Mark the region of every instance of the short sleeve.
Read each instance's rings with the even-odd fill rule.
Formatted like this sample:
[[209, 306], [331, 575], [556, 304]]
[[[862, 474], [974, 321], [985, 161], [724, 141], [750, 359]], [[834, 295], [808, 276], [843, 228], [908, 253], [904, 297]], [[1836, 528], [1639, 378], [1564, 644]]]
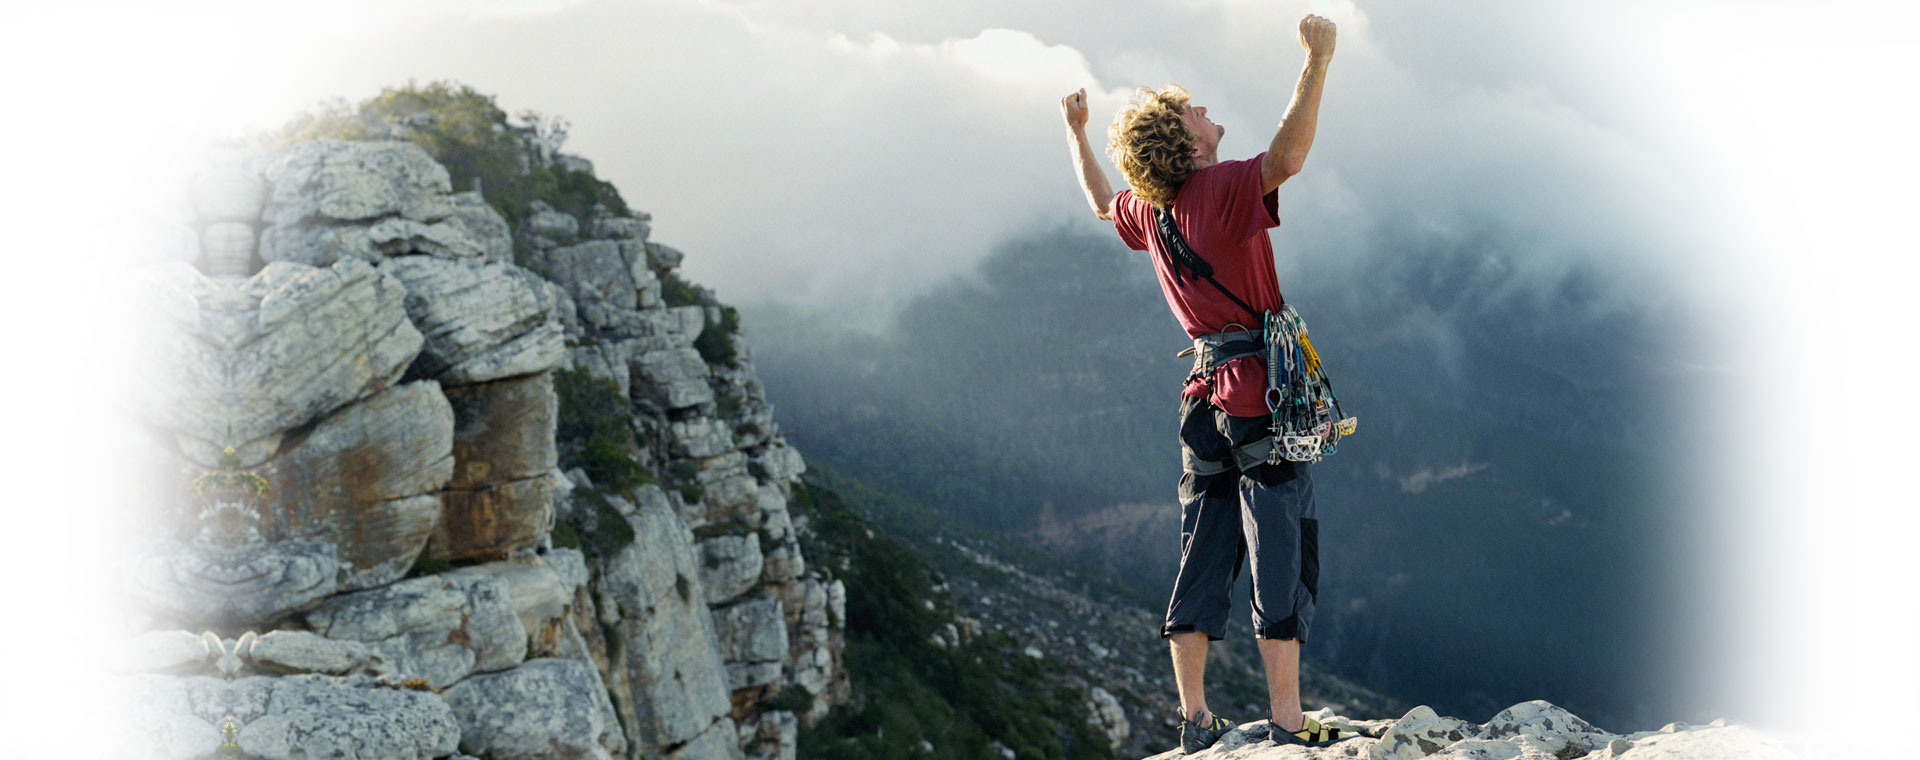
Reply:
[[1138, 200], [1131, 189], [1122, 191], [1114, 197], [1111, 212], [1112, 221], [1117, 233], [1130, 249], [1141, 251], [1149, 250], [1147, 234], [1152, 224], [1145, 209], [1149, 208], [1145, 202]]
[[1277, 214], [1277, 192], [1263, 193], [1261, 189], [1261, 166], [1265, 151], [1249, 159], [1227, 163], [1222, 168], [1227, 170], [1223, 188], [1225, 197], [1219, 199], [1226, 227], [1235, 238], [1244, 239], [1280, 224]]

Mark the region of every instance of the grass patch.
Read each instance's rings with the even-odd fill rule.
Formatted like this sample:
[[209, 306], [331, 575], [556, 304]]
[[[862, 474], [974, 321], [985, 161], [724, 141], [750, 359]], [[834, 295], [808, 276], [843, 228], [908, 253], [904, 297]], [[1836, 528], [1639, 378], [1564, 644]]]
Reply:
[[631, 407], [613, 380], [596, 377], [584, 370], [560, 369], [553, 372], [554, 388], [560, 402], [555, 437], [562, 469], [578, 466], [584, 470], [595, 486], [613, 493], [630, 494], [638, 487], [655, 481], [653, 474], [638, 463], [637, 458], [645, 441], [634, 433]]
[[583, 553], [596, 557], [610, 556], [634, 542], [635, 534], [631, 525], [599, 490], [575, 488], [572, 494], [576, 508], [575, 519], [578, 525], [576, 535]]
[[[720, 307], [721, 319], [716, 323], [703, 314], [704, 327], [699, 337], [695, 340], [694, 347], [710, 365], [733, 366], [739, 357], [736, 339], [739, 329], [739, 314], [733, 307]], [[734, 398], [735, 410], [738, 406], [738, 399]]]

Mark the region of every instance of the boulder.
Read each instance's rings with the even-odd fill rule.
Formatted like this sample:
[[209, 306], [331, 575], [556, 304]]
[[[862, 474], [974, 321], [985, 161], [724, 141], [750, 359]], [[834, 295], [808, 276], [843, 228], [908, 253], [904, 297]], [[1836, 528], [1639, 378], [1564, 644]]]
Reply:
[[472, 383], [540, 372], [559, 365], [565, 358], [565, 344], [546, 283], [533, 273], [511, 264], [484, 264], [477, 261], [456, 261], [420, 256], [408, 256], [384, 260], [379, 269], [396, 277], [407, 289], [405, 304], [409, 317], [424, 335], [424, 346], [410, 373], [414, 376], [436, 378], [448, 385]]
[[353, 141], [326, 139], [297, 143], [280, 150], [268, 159], [262, 172], [270, 191], [263, 217], [274, 226], [289, 227], [305, 222], [357, 222], [392, 216], [418, 221], [436, 221], [453, 214], [449, 173], [421, 147], [405, 141]]
[[1089, 689], [1087, 705], [1089, 725], [1108, 739], [1109, 745], [1113, 750], [1118, 751], [1130, 735], [1130, 724], [1120, 703], [1110, 692], [1097, 685]]
[[329, 542], [339, 551], [342, 589], [370, 588], [392, 582], [404, 574], [420, 552], [442, 509], [436, 492], [455, 474], [453, 409], [437, 383], [422, 381], [395, 386], [327, 416], [304, 435], [286, 440], [286, 451], [259, 471], [274, 488], [264, 501], [269, 536]]
[[296, 673], [310, 672], [337, 675], [344, 675], [365, 670], [370, 675], [381, 675], [388, 671], [387, 664], [379, 653], [363, 642], [328, 638], [309, 631], [295, 630], [274, 630], [251, 639], [248, 645], [239, 649], [238, 656], [259, 669], [271, 672]]
[[394, 758], [432, 758], [454, 753], [460, 738], [459, 725], [447, 703], [435, 693], [385, 687], [366, 675], [343, 678], [311, 674], [266, 679], [271, 690], [263, 714], [243, 724], [235, 741], [246, 756], [263, 760], [301, 760], [322, 757], [344, 760], [390, 760]]
[[630, 369], [635, 385], [634, 396], [643, 396], [664, 410], [680, 409], [711, 402], [715, 399], [707, 380], [709, 368], [697, 351], [691, 348], [679, 348], [654, 351], [639, 356], [633, 360]]
[[[456, 750], [460, 729], [446, 703], [434, 693], [386, 687], [367, 675], [344, 678], [309, 674], [279, 677], [257, 676], [229, 679], [200, 676], [136, 676], [115, 684], [130, 710], [101, 725], [125, 748], [102, 756], [191, 759], [224, 756], [228, 750], [245, 757], [278, 760], [319, 757], [365, 760], [444, 757]], [[222, 737], [221, 726], [231, 725], [235, 735], [230, 743]]]
[[679, 267], [684, 258], [684, 254], [676, 249], [661, 244], [649, 242], [646, 246], [647, 253], [657, 269], [668, 270]]
[[364, 642], [392, 664], [394, 680], [423, 679], [434, 689], [442, 689], [474, 672], [502, 670], [521, 662], [527, 646], [527, 633], [514, 607], [510, 584], [499, 576], [501, 571], [482, 565], [401, 581], [388, 586], [329, 597], [304, 616], [307, 624], [315, 631], [329, 638]]
[[1532, 737], [1556, 751], [1570, 747], [1582, 754], [1604, 747], [1614, 736], [1595, 727], [1564, 709], [1543, 700], [1534, 700], [1514, 705], [1500, 712], [1482, 726], [1482, 735], [1492, 739], [1502, 739], [1513, 736], [1524, 735]]
[[1391, 726], [1369, 750], [1369, 760], [1416, 760], [1438, 752], [1445, 748], [1466, 740], [1483, 738], [1482, 730], [1480, 726], [1455, 718], [1440, 716], [1429, 707], [1422, 705], [1413, 708]]
[[325, 269], [275, 262], [246, 280], [215, 280], [179, 264], [151, 267], [150, 320], [140, 326], [133, 345], [141, 346], [156, 381], [135, 384], [136, 406], [152, 424], [179, 433], [183, 453], [204, 467], [216, 467], [223, 448], [236, 447], [241, 467], [254, 467], [278, 450], [280, 431], [301, 426], [349, 403], [392, 386], [420, 350], [424, 339], [408, 320], [404, 306], [405, 290], [399, 281], [360, 261], [344, 261]]
[[612, 760], [600, 739], [606, 733], [620, 731], [617, 725], [607, 725], [602, 705], [607, 698], [590, 668], [580, 662], [562, 659], [536, 659], [499, 673], [476, 674], [448, 688], [443, 695], [460, 724], [461, 744], [485, 757], [534, 758], [557, 760]]

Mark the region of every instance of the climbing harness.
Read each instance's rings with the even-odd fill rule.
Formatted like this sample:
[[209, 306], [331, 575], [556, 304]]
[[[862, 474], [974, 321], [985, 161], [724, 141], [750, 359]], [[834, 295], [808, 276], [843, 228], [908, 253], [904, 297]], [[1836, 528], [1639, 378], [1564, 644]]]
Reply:
[[1155, 208], [1156, 222], [1176, 283], [1185, 285], [1182, 266], [1207, 282], [1261, 323], [1259, 330], [1234, 322], [1218, 333], [1203, 334], [1178, 356], [1194, 356], [1194, 364], [1186, 382], [1211, 381], [1214, 371], [1229, 361], [1250, 356], [1264, 356], [1268, 368], [1265, 400], [1271, 419], [1269, 452], [1265, 461], [1276, 464], [1283, 461], [1314, 462], [1337, 452], [1339, 439], [1356, 431], [1358, 418], [1344, 415], [1302, 319], [1292, 305], [1283, 303], [1278, 310], [1258, 311], [1236, 296], [1214, 278], [1211, 266], [1192, 251], [1179, 232], [1167, 208]]

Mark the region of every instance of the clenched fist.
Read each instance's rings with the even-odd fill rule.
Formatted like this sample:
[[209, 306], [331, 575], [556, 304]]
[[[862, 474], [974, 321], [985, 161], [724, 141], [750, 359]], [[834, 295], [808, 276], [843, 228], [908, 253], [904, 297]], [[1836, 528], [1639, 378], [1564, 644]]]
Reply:
[[1069, 128], [1076, 129], [1083, 128], [1088, 119], [1088, 111], [1085, 91], [1083, 87], [1076, 92], [1065, 96], [1061, 99], [1061, 108], [1062, 114]]
[[1328, 58], [1333, 54], [1336, 43], [1336, 27], [1333, 22], [1321, 16], [1309, 14], [1302, 19], [1299, 25], [1299, 38], [1302, 45], [1312, 57]]

